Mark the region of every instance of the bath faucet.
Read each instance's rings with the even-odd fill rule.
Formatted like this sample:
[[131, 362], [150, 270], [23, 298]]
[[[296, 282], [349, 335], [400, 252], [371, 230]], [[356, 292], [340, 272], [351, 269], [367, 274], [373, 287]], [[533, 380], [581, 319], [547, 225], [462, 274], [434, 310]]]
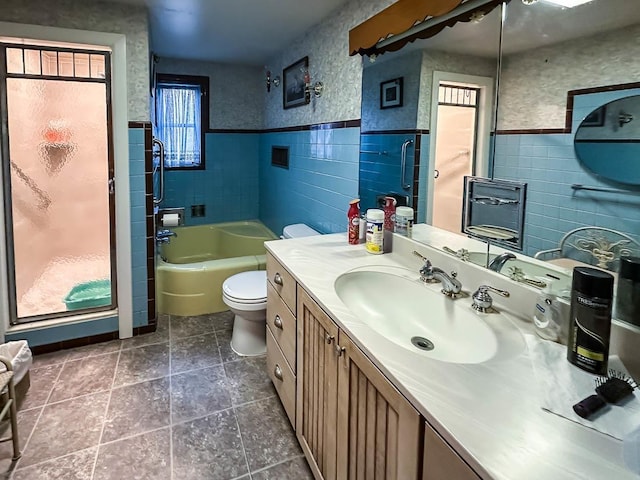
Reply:
[[167, 229], [162, 229], [164, 230], [158, 230], [156, 234], [156, 239], [159, 240], [163, 239], [167, 239], [170, 237], [177, 237], [177, 233]]
[[492, 306], [493, 300], [488, 291], [492, 291], [504, 297], [509, 297], [510, 293], [505, 290], [498, 289], [488, 285], [481, 285], [477, 290], [472, 296], [472, 307], [473, 309], [482, 313], [487, 313], [493, 311]]
[[505, 252], [495, 257], [488, 265], [488, 268], [491, 270], [499, 273], [503, 267], [506, 262], [511, 259], [515, 259], [517, 257], [513, 253], [509, 252]]
[[451, 276], [438, 267], [434, 267], [429, 260], [414, 250], [414, 255], [418, 256], [425, 262], [423, 267], [419, 270], [421, 280], [428, 283], [433, 283], [439, 281], [441, 282], [443, 287], [441, 291], [444, 294], [452, 298], [456, 298], [458, 294], [460, 294], [462, 287], [461, 282], [456, 278], [457, 274], [456, 272], [451, 272]]

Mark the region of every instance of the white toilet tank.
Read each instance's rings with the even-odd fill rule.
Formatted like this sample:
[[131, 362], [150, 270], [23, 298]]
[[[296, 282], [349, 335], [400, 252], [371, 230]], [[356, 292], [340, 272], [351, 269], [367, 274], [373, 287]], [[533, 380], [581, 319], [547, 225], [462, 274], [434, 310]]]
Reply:
[[297, 223], [299, 224], [294, 224], [285, 226], [283, 230], [283, 234], [282, 238], [286, 239], [293, 238], [298, 238], [312, 236], [321, 234], [307, 225], [302, 223]]

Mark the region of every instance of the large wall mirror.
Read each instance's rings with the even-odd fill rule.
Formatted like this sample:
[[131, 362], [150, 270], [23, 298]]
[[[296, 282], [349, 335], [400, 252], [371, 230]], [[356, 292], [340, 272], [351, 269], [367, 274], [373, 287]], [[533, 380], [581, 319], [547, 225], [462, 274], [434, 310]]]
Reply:
[[[475, 23], [456, 24], [432, 38], [378, 58], [372, 63], [364, 57], [360, 181], [364, 209], [374, 206], [376, 195], [392, 192], [407, 192], [418, 213], [417, 220], [460, 233], [460, 194], [444, 193], [449, 181], [461, 189], [463, 184], [458, 175], [471, 174], [527, 183], [527, 194], [522, 253], [531, 256], [558, 248], [564, 236], [575, 230], [565, 243], [583, 248], [581, 261], [614, 270], [619, 262], [600, 262], [588, 250], [609, 248], [622, 238], [633, 254], [638, 254], [636, 242], [640, 241], [640, 187], [631, 183], [626, 161], [607, 161], [612, 153], [605, 153], [604, 174], [578, 158], [574, 142], [580, 143], [584, 134], [575, 135], [581, 124], [598, 124], [598, 110], [613, 113], [620, 131], [640, 124], [640, 110], [612, 101], [640, 95], [640, 13], [637, 0], [593, 0], [570, 9], [558, 5], [562, 0], [512, 0], [504, 6], [504, 23], [499, 8]], [[461, 144], [462, 132], [474, 128], [477, 137], [484, 134], [461, 111], [468, 107], [456, 94], [460, 92], [463, 98], [474, 98], [474, 82], [453, 77], [440, 80], [440, 72], [487, 78], [499, 83], [495, 127], [484, 164], [481, 144]], [[380, 82], [403, 76], [404, 90], [403, 107], [380, 109]], [[432, 142], [446, 126], [446, 114], [440, 115], [440, 107], [455, 107], [449, 117], [459, 132], [441, 143]], [[401, 190], [411, 179], [411, 165], [405, 168], [406, 177], [401, 177], [401, 146], [408, 140], [409, 161], [416, 161], [411, 190]], [[498, 40], [502, 26], [502, 53], [498, 56]], [[439, 224], [439, 217], [453, 219], [450, 225]], [[455, 94], [447, 96], [448, 85]]]
[[[395, 52], [389, 52], [375, 58], [364, 57], [360, 167], [360, 195], [362, 208], [374, 208], [380, 195], [391, 194], [416, 209], [418, 221], [427, 222], [460, 233], [464, 176], [474, 174], [487, 176], [490, 172], [491, 154], [490, 150], [495, 114], [495, 91], [498, 68], [501, 6], [484, 15], [479, 15], [471, 22], [459, 23], [426, 40], [418, 40]], [[401, 97], [399, 102], [388, 102], [385, 93]], [[393, 82], [401, 82], [401, 89], [390, 90]]]

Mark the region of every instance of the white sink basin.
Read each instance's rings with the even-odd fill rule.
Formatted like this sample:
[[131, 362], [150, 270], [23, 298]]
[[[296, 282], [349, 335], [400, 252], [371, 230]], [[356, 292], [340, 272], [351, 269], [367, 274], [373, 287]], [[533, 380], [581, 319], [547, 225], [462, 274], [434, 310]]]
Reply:
[[445, 362], [471, 364], [512, 357], [524, 350], [524, 341], [519, 331], [506, 317], [497, 313], [481, 314], [472, 309], [470, 298], [451, 299], [440, 293], [438, 284], [426, 285], [419, 281], [384, 272], [374, 271], [352, 271], [339, 276], [334, 285], [336, 293], [353, 314], [378, 333], [390, 341], [408, 350], [427, 357]]
[[[511, 269], [515, 267], [520, 269], [526, 278], [543, 281], [554, 280], [554, 290], [561, 291], [566, 290], [570, 291], [571, 287], [572, 279], [570, 274], [559, 272], [550, 268], [518, 258], [507, 260], [504, 264], [499, 273], [510, 278]], [[486, 252], [469, 252], [469, 262], [482, 266], [486, 266]], [[496, 255], [490, 254], [490, 262]]]

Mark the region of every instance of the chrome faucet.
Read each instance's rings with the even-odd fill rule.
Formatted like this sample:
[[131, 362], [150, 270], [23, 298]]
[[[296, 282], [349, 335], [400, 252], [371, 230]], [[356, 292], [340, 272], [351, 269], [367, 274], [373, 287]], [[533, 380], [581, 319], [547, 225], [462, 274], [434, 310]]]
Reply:
[[159, 247], [162, 244], [168, 244], [170, 241], [170, 237], [177, 237], [177, 233], [167, 229], [157, 230], [155, 238], [156, 242], [156, 243]]
[[488, 263], [487, 267], [491, 270], [499, 273], [503, 267], [506, 262], [511, 259], [515, 259], [517, 257], [513, 253], [509, 252], [504, 252], [496, 257]]
[[158, 240], [167, 238], [172, 237], [177, 237], [177, 233], [167, 229], [162, 229], [164, 230], [158, 230], [156, 234], [156, 239]]
[[473, 309], [482, 313], [488, 313], [495, 310], [492, 309], [493, 300], [488, 291], [494, 292], [504, 297], [509, 297], [510, 293], [505, 290], [498, 289], [488, 285], [481, 285], [472, 296], [472, 307]]
[[461, 282], [456, 278], [457, 274], [454, 270], [450, 275], [438, 267], [434, 267], [430, 261], [416, 251], [412, 252], [425, 262], [423, 266], [419, 271], [421, 280], [427, 283], [441, 282], [443, 287], [441, 292], [447, 296], [454, 298], [461, 292], [462, 286]]

